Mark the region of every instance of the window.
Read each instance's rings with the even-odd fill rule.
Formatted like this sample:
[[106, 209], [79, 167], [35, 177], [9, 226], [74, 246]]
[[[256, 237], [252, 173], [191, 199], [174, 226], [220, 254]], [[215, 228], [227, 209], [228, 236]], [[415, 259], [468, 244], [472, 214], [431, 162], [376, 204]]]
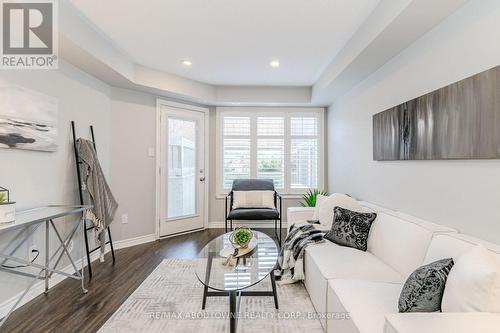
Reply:
[[257, 146], [256, 150], [257, 156], [257, 163], [256, 174], [257, 178], [273, 179], [276, 187], [282, 189], [284, 186], [284, 117], [259, 117], [257, 119]]
[[224, 118], [223, 125], [223, 149], [224, 153], [223, 158], [223, 173], [224, 177], [223, 182], [223, 188], [230, 188], [234, 179], [243, 178], [249, 178], [251, 174], [250, 171], [251, 166], [250, 161], [251, 161], [250, 122], [250, 117], [231, 117], [229, 116]]
[[323, 113], [323, 109], [281, 109], [217, 108], [217, 130], [219, 142], [218, 161], [218, 187], [221, 194], [231, 188], [234, 179], [245, 178], [260, 178], [273, 179], [277, 189], [286, 194], [298, 194], [309, 188], [321, 187], [323, 178], [319, 171], [322, 159], [322, 132], [321, 128]]

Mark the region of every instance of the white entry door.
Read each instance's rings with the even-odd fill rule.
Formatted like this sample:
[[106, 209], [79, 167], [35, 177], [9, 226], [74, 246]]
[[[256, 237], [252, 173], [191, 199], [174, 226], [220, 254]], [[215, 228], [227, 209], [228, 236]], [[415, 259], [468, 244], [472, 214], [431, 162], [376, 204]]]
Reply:
[[161, 237], [204, 227], [205, 200], [205, 116], [204, 112], [188, 110], [160, 104], [160, 171], [160, 221], [159, 232]]

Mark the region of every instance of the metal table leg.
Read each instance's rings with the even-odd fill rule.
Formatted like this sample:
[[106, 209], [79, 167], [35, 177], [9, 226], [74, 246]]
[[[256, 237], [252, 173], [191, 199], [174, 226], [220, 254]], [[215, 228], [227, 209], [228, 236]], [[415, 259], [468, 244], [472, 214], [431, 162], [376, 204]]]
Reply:
[[[87, 293], [84, 284], [84, 260], [82, 260], [82, 269], [81, 274], [78, 270], [76, 265], [67, 248], [67, 246], [73, 237], [80, 224], [82, 225], [82, 231], [85, 232], [85, 225], [81, 219], [66, 238], [62, 239], [61, 235], [52, 220], [45, 220], [45, 256], [44, 265], [37, 264], [21, 258], [14, 257], [15, 252], [21, 245], [25, 243], [37, 228], [32, 230], [19, 241], [12, 251], [7, 254], [3, 254], [3, 251], [7, 251], [8, 245], [0, 254], [2, 260], [2, 264], [10, 260], [31, 267], [38, 268], [39, 272], [35, 274], [24, 272], [2, 267], [0, 269], [18, 275], [27, 276], [32, 278], [28, 286], [18, 298], [5, 317], [0, 322], [1, 328], [19, 304], [39, 279], [44, 279], [45, 287], [44, 293], [47, 294], [49, 289], [49, 278], [55, 273], [78, 280], [81, 280], [83, 293]], [[75, 270], [76, 276], [56, 269], [64, 253], [67, 256]], [[53, 254], [50, 256], [50, 224], [53, 227], [60, 244]], [[59, 256], [53, 268], [50, 264], [59, 253]], [[22, 233], [21, 231], [18, 235], [19, 237]], [[85, 250], [83, 253], [85, 257]]]
[[237, 327], [237, 322], [239, 315], [239, 307], [241, 296], [241, 291], [231, 290], [233, 291], [229, 291], [229, 304], [230, 310], [229, 314], [230, 320], [230, 332], [232, 333], [236, 333]]
[[[73, 235], [69, 236], [67, 240], [63, 240], [58, 230], [52, 220], [50, 220], [50, 224], [51, 224], [58, 239], [62, 247], [62, 251], [60, 255], [61, 258], [64, 252], [69, 258], [74, 270], [78, 275], [78, 269], [76, 265], [72, 259], [68, 249], [67, 247], [69, 243], [72, 239]], [[53, 267], [55, 268], [58, 263]]]
[[[78, 223], [73, 230], [71, 232], [66, 238], [64, 241], [63, 241], [66, 246], [66, 248], [69, 244], [69, 243], [74, 236], [74, 235], [79, 228], [78, 227]], [[54, 265], [54, 269], [55, 268], [57, 267], [65, 252], [63, 250], [59, 255]], [[49, 278], [51, 278], [53, 274], [53, 272], [52, 271], [49, 275]], [[57, 253], [58, 253], [58, 251], [54, 252]], [[75, 270], [77, 271], [76, 267]]]
[[210, 278], [212, 264], [213, 258], [215, 254], [214, 252], [209, 252], [207, 260], [204, 289], [203, 296], [202, 305], [202, 309], [204, 310], [206, 306], [206, 302], [208, 293], [208, 286]]
[[275, 306], [276, 309], [279, 309], [277, 293], [276, 286], [274, 271], [274, 269], [273, 269], [270, 274], [271, 283]]
[[[49, 267], [49, 236], [50, 232], [49, 225], [49, 220], [45, 221], [45, 267]], [[49, 284], [49, 273], [47, 269], [45, 269], [45, 287], [44, 294], [46, 295], [48, 294]]]
[[44, 270], [43, 269], [37, 274], [39, 275], [35, 275], [28, 286], [22, 294], [16, 301], [7, 314], [0, 322], [0, 326], [1, 328], [8, 319], [12, 313], [17, 307], [21, 301], [31, 289], [34, 285], [37, 280], [41, 277], [42, 273]]

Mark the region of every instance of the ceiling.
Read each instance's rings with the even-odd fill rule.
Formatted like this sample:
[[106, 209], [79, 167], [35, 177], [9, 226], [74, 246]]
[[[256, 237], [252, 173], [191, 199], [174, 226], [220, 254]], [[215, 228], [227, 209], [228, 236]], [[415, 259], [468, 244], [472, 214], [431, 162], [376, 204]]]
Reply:
[[[188, 0], [69, 0], [84, 18], [136, 64], [206, 83], [217, 85], [307, 86], [312, 86], [341, 49], [377, 6], [381, 0]], [[275, 59], [279, 59], [281, 67], [273, 68], [268, 64]], [[187, 68], [181, 62], [187, 58], [194, 64]]]

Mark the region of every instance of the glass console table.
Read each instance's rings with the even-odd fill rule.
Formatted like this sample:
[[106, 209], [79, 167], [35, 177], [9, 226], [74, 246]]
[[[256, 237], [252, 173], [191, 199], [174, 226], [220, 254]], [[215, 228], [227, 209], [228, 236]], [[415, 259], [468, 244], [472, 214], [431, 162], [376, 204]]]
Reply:
[[[49, 289], [49, 280], [53, 274], [59, 274], [80, 281], [83, 293], [87, 293], [84, 284], [84, 265], [85, 249], [82, 253], [81, 270], [78, 269], [76, 264], [69, 251], [68, 246], [79, 228], [85, 233], [84, 212], [93, 206], [65, 206], [51, 205], [23, 211], [16, 212], [15, 222], [0, 224], [0, 234], [17, 231], [17, 233], [11, 241], [0, 249], [0, 270], [16, 275], [27, 277], [31, 278], [26, 288], [20, 295], [8, 313], [0, 323], [0, 329], [15, 309], [31, 288], [35, 285], [38, 280], [44, 280], [45, 284], [45, 294], [47, 294]], [[16, 256], [16, 252], [22, 247], [41, 225], [45, 226], [45, 235], [44, 264], [39, 264]], [[64, 216], [80, 216], [75, 222], [68, 235], [64, 239], [57, 226], [57, 221], [61, 221]], [[65, 254], [75, 271], [75, 274], [69, 274], [56, 268]], [[51, 255], [49, 246], [50, 242], [50, 231], [51, 227], [56, 237], [59, 245]], [[14, 262], [24, 267], [34, 268], [36, 272], [21, 270], [6, 264], [7, 262]]]
[[[257, 244], [256, 248], [247, 254], [238, 258], [235, 266], [224, 266], [223, 264], [227, 258], [223, 257], [218, 253], [227, 246], [231, 246], [229, 239], [230, 232], [216, 238], [210, 242], [202, 249], [198, 255], [196, 266], [196, 275], [198, 279], [204, 286], [202, 309], [205, 309], [207, 297], [216, 296], [229, 296], [229, 301], [230, 333], [236, 332], [236, 328], [239, 310], [241, 296], [270, 296], [274, 297], [275, 306], [278, 310], [278, 302], [274, 272], [277, 263], [278, 253], [278, 248], [274, 240], [265, 234], [254, 230], [254, 234], [257, 239]], [[245, 291], [245, 289], [257, 284], [268, 276], [270, 276], [272, 289], [271, 291]]]

